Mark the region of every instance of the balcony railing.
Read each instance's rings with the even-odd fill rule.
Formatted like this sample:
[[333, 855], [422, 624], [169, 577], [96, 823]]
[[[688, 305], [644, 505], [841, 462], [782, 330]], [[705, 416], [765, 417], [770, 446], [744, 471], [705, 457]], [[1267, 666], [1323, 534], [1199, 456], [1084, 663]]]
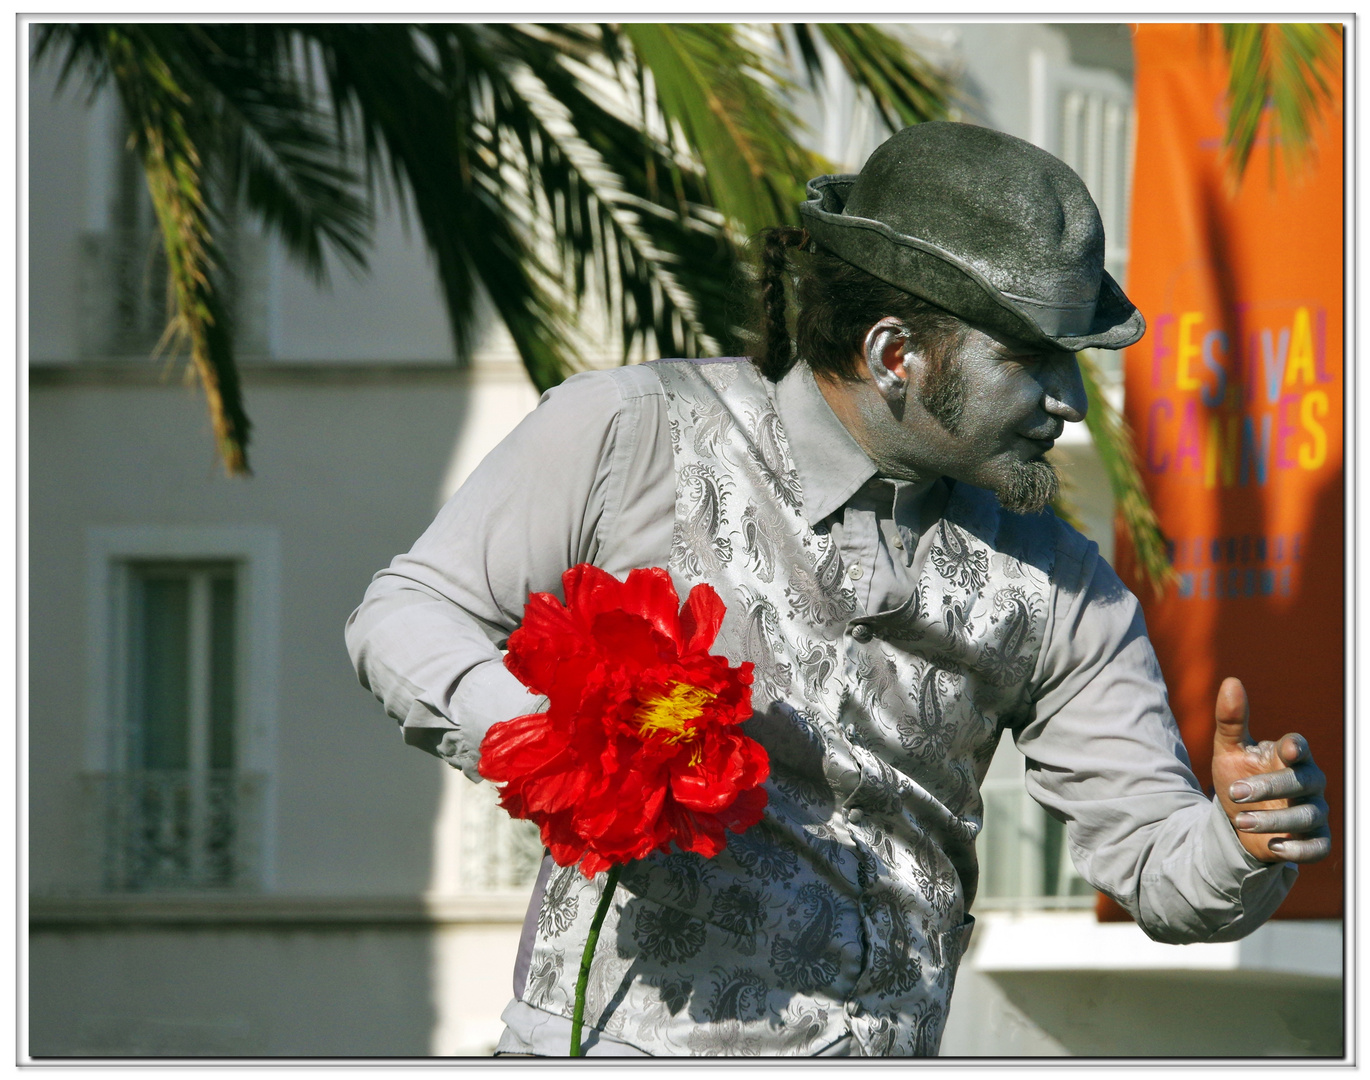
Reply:
[[531, 885], [536, 878], [544, 851], [537, 826], [528, 821], [512, 819], [497, 803], [497, 791], [492, 784], [470, 784], [463, 781], [461, 792], [461, 829], [460, 892], [466, 894], [499, 893], [523, 889]]
[[263, 783], [260, 776], [224, 770], [152, 770], [110, 774], [92, 774], [87, 777], [89, 807], [94, 822], [89, 834], [98, 846], [96, 858], [101, 886], [107, 891], [160, 891], [252, 888], [257, 884]]

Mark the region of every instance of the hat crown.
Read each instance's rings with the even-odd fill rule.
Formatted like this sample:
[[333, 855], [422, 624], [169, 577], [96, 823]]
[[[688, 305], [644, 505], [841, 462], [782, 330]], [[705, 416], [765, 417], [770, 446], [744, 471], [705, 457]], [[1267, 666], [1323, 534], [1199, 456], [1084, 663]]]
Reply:
[[876, 149], [859, 174], [811, 178], [800, 214], [814, 243], [835, 256], [900, 289], [936, 304], [975, 327], [1016, 341], [1055, 349], [1122, 348], [1135, 343], [1145, 331], [1145, 320], [1104, 267], [1104, 234], [1099, 212], [1082, 180], [1064, 163], [1034, 145], [992, 129], [951, 122], [930, 122], [901, 130]]
[[1092, 303], [1099, 293], [1104, 257], [1104, 233], [1098, 209], [1081, 178], [1062, 161], [1031, 143], [991, 129], [951, 122], [930, 122], [903, 129], [875, 150], [848, 190], [841, 215], [880, 222], [894, 233], [928, 242], [975, 268], [986, 280], [1007, 294], [1044, 304], [1071, 306]]

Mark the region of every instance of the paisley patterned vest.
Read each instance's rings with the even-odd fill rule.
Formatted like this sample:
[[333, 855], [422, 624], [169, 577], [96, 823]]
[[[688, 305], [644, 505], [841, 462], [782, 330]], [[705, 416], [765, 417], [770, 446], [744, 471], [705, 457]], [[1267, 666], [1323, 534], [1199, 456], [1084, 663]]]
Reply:
[[[715, 651], [755, 665], [754, 716], [745, 729], [767, 747], [772, 765], [767, 816], [711, 861], [689, 853], [657, 855], [626, 867], [600, 937], [587, 990], [586, 1024], [654, 1055], [812, 1055], [849, 1033], [863, 1055], [934, 1055], [939, 1045], [955, 972], [971, 931], [966, 912], [978, 878], [973, 844], [983, 819], [979, 788], [1002, 729], [1022, 720], [1044, 628], [1057, 524], [1050, 516], [1022, 517], [1002, 512], [992, 494], [955, 484], [908, 603], [870, 615], [859, 609], [834, 541], [801, 516], [804, 496], [768, 382], [745, 360], [654, 363], [665, 391], [678, 484], [670, 569], [682, 596], [698, 581], [712, 584], [728, 608]], [[575, 868], [555, 868], [547, 882], [522, 999], [532, 1006], [570, 1017], [581, 950], [604, 880], [586, 881]]]

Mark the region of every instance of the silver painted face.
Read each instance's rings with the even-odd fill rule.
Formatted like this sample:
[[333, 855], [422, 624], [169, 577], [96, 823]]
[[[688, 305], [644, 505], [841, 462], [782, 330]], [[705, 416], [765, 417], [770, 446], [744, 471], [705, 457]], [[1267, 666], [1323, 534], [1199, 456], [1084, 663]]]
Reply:
[[994, 491], [1008, 510], [1032, 513], [1046, 505], [1057, 491], [1054, 471], [1044, 458], [1068, 422], [1082, 421], [1088, 405], [1074, 353], [1024, 346], [969, 329], [950, 369], [938, 376], [930, 360], [898, 333], [893, 320], [882, 320], [867, 337], [866, 358], [874, 387], [883, 399], [885, 416], [873, 401], [860, 410], [866, 431], [860, 441], [885, 474], [922, 477], [947, 476]]

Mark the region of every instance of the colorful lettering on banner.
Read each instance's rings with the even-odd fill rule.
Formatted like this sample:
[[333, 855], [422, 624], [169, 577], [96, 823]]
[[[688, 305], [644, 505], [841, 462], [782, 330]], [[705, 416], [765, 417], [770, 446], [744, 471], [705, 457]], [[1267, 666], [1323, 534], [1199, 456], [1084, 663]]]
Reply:
[[1148, 319], [1148, 333], [1125, 357], [1126, 414], [1135, 434], [1143, 476], [1166, 537], [1177, 579], [1158, 600], [1136, 571], [1125, 537], [1119, 534], [1117, 568], [1140, 599], [1189, 753], [1202, 782], [1208, 783], [1215, 693], [1223, 676], [1236, 675], [1248, 686], [1255, 737], [1272, 739], [1295, 729], [1307, 735], [1328, 778], [1334, 833], [1333, 857], [1304, 870], [1280, 913], [1284, 917], [1340, 917], [1342, 910], [1341, 808], [1344, 704], [1343, 295], [1343, 166], [1340, 68], [1331, 73], [1337, 104], [1322, 115], [1309, 164], [1291, 173], [1279, 156], [1272, 167], [1268, 119], [1235, 195], [1227, 182], [1223, 143], [1227, 70], [1217, 26], [1143, 24], [1134, 35], [1138, 126], [1127, 292]]
[[1311, 301], [1295, 305], [1267, 306], [1264, 311], [1240, 306], [1226, 313], [1210, 311], [1162, 312], [1153, 320], [1149, 336], [1151, 398], [1142, 427], [1145, 466], [1153, 473], [1188, 472], [1201, 478], [1204, 488], [1265, 486], [1279, 470], [1319, 471], [1328, 461], [1329, 384], [1341, 381], [1330, 373], [1326, 353], [1326, 309]]

